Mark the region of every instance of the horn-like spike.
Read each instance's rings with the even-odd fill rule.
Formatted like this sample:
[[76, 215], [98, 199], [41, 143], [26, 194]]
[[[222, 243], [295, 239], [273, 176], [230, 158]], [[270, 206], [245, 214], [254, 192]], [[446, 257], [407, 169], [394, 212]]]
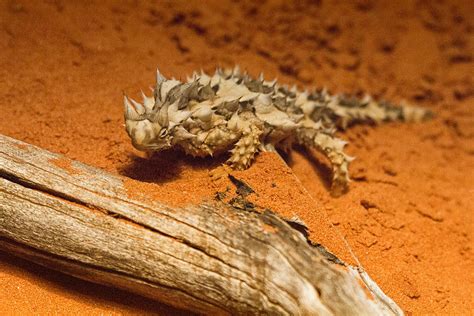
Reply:
[[141, 96], [143, 100], [143, 104], [145, 104], [145, 101], [146, 103], [148, 97], [146, 95], [143, 90], [140, 90]]
[[262, 71], [259, 75], [259, 76], [258, 80], [262, 82], [264, 81], [264, 75]]
[[373, 99], [369, 94], [365, 94], [362, 100], [362, 103], [370, 103]]
[[136, 111], [139, 115], [143, 115], [145, 112], [145, 106], [131, 98], [129, 98], [129, 99], [133, 105]]
[[131, 109], [131, 105], [126, 95], [124, 93], [123, 97], [124, 109], [125, 116], [128, 118], [129, 115], [128, 115]]
[[240, 73], [240, 67], [239, 65], [235, 65], [235, 66], [232, 72], [233, 75], [239, 75]]
[[166, 79], [160, 72], [158, 68], [156, 74], [156, 79], [157, 85], [161, 85]]
[[153, 96], [151, 97], [147, 97], [145, 93], [141, 89], [141, 95], [143, 100], [143, 104], [145, 108], [146, 112], [146, 113], [150, 113], [152, 110], [154, 106], [155, 102], [155, 100]]
[[140, 114], [139, 114], [135, 108], [130, 102], [129, 98], [124, 94], [124, 109], [125, 119], [128, 120], [140, 120], [141, 118]]

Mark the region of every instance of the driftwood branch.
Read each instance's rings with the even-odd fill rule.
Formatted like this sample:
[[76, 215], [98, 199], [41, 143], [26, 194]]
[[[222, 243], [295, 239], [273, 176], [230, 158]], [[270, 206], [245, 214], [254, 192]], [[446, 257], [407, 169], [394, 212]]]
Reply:
[[123, 178], [74, 161], [69, 161], [74, 172], [50, 162], [64, 157], [4, 136], [0, 135], [0, 249], [74, 276], [94, 282], [122, 288], [178, 307], [209, 314], [237, 314], [350, 315], [388, 315], [402, 313], [395, 304], [390, 305], [365, 286], [356, 269], [329, 261], [317, 248], [311, 246], [303, 236], [274, 214], [242, 211], [221, 203], [176, 208], [142, 198], [129, 197], [123, 185]]

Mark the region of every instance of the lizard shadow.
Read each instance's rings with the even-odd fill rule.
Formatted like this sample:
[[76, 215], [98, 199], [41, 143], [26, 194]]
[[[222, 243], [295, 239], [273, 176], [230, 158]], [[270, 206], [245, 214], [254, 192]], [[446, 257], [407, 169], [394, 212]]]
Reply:
[[[295, 145], [293, 150], [297, 152], [304, 157], [305, 160], [309, 162], [314, 172], [319, 178], [321, 182], [327, 191], [331, 191], [332, 179], [332, 170], [329, 164], [323, 156], [315, 151], [299, 145]], [[293, 169], [295, 163], [291, 153], [289, 154], [285, 153], [281, 155], [289, 167]]]
[[224, 163], [227, 157], [206, 157], [204, 158], [188, 156], [179, 151], [171, 150], [152, 154], [149, 158], [132, 155], [129, 157], [131, 161], [118, 170], [120, 174], [138, 181], [156, 183], [164, 183], [173, 181], [181, 177], [184, 169], [190, 169], [194, 171], [203, 172], [213, 169]]
[[[216, 157], [194, 157], [186, 155], [179, 151], [172, 150], [152, 154], [152, 157], [146, 158], [131, 154], [130, 158], [130, 162], [118, 170], [121, 175], [143, 182], [158, 183], [156, 184], [171, 182], [181, 177], [184, 170], [189, 169], [199, 172], [205, 172], [216, 168], [224, 163], [229, 158], [225, 155], [220, 155]], [[332, 170], [322, 155], [301, 146], [295, 146], [294, 150], [304, 157], [310, 164], [315, 173], [325, 187], [329, 192], [331, 188]], [[286, 153], [282, 151], [277, 151], [291, 169], [295, 163], [292, 152]]]

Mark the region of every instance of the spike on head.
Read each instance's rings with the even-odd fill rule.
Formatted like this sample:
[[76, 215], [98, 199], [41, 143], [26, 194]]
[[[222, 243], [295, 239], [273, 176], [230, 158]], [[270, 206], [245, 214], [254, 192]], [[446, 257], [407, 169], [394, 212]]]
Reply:
[[141, 116], [144, 114], [145, 114], [145, 107], [140, 103], [131, 98], [129, 98], [129, 99], [133, 105], [137, 113]]
[[145, 112], [144, 107], [140, 105], [141, 106], [137, 108], [134, 103], [132, 106], [133, 102], [138, 103], [133, 100], [131, 104], [130, 99], [129, 99], [124, 93], [124, 107], [125, 119], [127, 120], [138, 121], [143, 119], [143, 115]]
[[368, 94], [365, 94], [362, 100], [362, 103], [368, 103], [372, 102], [373, 98]]
[[156, 74], [156, 81], [157, 85], [161, 85], [166, 79], [160, 72], [159, 69], [157, 69]]
[[141, 95], [143, 100], [143, 104], [145, 108], [145, 111], [148, 115], [148, 113], [152, 112], [155, 102], [153, 95], [152, 97], [145, 96], [147, 95], [141, 89]]
[[240, 74], [240, 67], [239, 65], [235, 65], [235, 66], [232, 71], [232, 75], [236, 76]]
[[143, 103], [145, 103], [147, 99], [147, 97], [143, 91], [144, 90], [140, 90], [141, 98], [142, 96]]

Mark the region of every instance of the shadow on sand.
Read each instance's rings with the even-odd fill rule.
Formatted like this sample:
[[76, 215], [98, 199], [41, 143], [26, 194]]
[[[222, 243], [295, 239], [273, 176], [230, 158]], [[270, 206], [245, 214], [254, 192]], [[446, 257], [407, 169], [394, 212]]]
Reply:
[[180, 177], [180, 175], [185, 168], [189, 168], [195, 170], [208, 170], [213, 169], [224, 163], [228, 157], [225, 155], [221, 155], [218, 157], [204, 157], [206, 158], [188, 156], [179, 151], [164, 151], [162, 152], [153, 154], [149, 157], [145, 158], [134, 155], [131, 156], [131, 162], [123, 167], [119, 171], [120, 174], [133, 179], [144, 182], [158, 183], [163, 183], [170, 182]]

